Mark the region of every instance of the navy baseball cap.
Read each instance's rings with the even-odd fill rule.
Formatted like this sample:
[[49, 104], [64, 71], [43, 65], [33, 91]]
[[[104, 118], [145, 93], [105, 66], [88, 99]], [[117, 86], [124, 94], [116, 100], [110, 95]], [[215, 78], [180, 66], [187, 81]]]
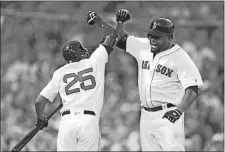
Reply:
[[158, 18], [156, 19], [155, 19], [151, 22], [150, 27], [149, 29], [144, 32], [146, 32], [151, 35], [160, 36], [169, 35], [173, 35], [174, 27], [174, 25], [171, 20], [164, 18]]

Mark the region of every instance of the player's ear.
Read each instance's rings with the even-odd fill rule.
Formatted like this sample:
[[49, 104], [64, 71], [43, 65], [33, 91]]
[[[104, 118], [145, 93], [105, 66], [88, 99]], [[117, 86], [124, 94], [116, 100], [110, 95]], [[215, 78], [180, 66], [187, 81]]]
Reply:
[[91, 57], [90, 56], [89, 52], [87, 52], [86, 55], [87, 58]]
[[166, 36], [167, 41], [171, 41], [172, 40], [171, 35], [167, 35], [167, 38]]

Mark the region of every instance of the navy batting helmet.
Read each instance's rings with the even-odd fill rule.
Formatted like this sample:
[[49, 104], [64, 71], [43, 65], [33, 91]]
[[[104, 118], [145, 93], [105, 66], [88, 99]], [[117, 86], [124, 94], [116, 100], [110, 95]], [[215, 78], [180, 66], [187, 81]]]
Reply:
[[77, 62], [84, 58], [87, 58], [89, 55], [88, 51], [86, 50], [88, 49], [83, 48], [82, 44], [78, 41], [71, 41], [66, 44], [65, 45], [62, 50], [62, 54], [64, 58], [68, 63], [73, 62]]
[[171, 20], [164, 18], [157, 18], [153, 20], [150, 25], [150, 28], [147, 30], [145, 31], [149, 34], [147, 35], [151, 34], [149, 35], [160, 36], [169, 35], [173, 36], [174, 26], [174, 25]]

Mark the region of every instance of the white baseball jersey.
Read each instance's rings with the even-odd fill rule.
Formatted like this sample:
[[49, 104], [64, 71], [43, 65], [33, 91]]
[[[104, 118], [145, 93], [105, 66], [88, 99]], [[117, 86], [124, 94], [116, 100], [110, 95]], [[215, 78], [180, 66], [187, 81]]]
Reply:
[[148, 38], [139, 38], [132, 36], [128, 36], [126, 43], [126, 51], [136, 58], [138, 65], [138, 79], [139, 93], [141, 102], [144, 106], [151, 107], [157, 106], [163, 103], [171, 103], [177, 106], [181, 102], [187, 87], [197, 85], [199, 88], [202, 84], [202, 80], [199, 72], [197, 68], [194, 63], [189, 56], [180, 46], [176, 44], [171, 48], [165, 51], [159, 53], [153, 58], [153, 54], [151, 51], [151, 46]]
[[92, 54], [89, 59], [84, 59], [80, 61], [67, 64], [55, 71], [51, 80], [46, 87], [42, 90], [40, 94], [47, 98], [52, 103], [55, 97], [59, 93], [62, 99], [63, 106], [60, 112], [67, 110], [88, 110], [95, 111], [96, 115], [100, 115], [103, 103], [104, 87], [105, 64], [108, 62], [108, 54], [104, 46], [100, 44], [98, 48]]

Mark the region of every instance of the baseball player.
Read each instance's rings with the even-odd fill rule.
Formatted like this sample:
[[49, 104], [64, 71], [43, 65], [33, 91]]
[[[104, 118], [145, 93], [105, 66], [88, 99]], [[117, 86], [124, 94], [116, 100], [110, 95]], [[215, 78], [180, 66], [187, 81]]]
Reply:
[[[77, 41], [68, 42], [62, 49], [62, 54], [67, 63], [67, 64], [55, 71], [51, 80], [47, 85], [40, 93], [36, 100], [35, 106], [37, 117], [37, 125], [44, 122], [46, 128], [48, 124], [47, 120], [44, 115], [44, 110], [46, 102], [53, 102], [58, 92], [62, 99], [63, 108], [60, 111], [61, 115], [57, 143], [57, 151], [95, 151], [99, 150], [100, 131], [99, 130], [99, 118], [103, 103], [104, 85], [105, 66], [108, 61], [108, 55], [113, 51], [113, 47], [116, 43], [117, 37], [115, 31], [104, 38], [95, 51], [89, 56], [87, 49], [83, 47], [81, 43]], [[92, 14], [88, 13], [87, 18], [87, 22], [91, 24], [96, 19]]]
[[146, 38], [135, 37], [127, 34], [123, 27], [123, 23], [130, 19], [126, 16], [131, 16], [128, 10], [122, 9], [117, 11], [116, 16], [117, 26], [120, 26], [120, 35], [116, 46], [126, 51], [136, 58], [138, 65], [138, 84], [141, 103], [140, 135], [142, 151], [184, 151], [184, 141], [185, 137], [184, 130], [184, 113], [189, 107], [197, 96], [199, 87], [202, 85], [202, 78], [196, 66], [189, 56], [179, 45], [172, 42], [174, 35], [174, 25], [171, 20], [164, 18], [157, 18], [152, 21], [149, 29], [145, 31], [147, 36]]

